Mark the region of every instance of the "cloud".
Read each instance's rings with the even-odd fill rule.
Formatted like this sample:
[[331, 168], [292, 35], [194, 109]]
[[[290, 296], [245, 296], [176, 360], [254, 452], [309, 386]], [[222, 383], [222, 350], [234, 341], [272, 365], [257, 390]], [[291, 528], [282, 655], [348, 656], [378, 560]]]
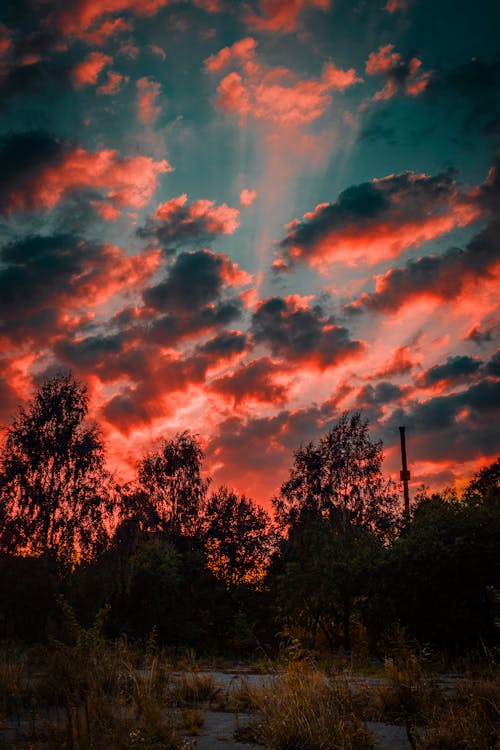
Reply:
[[439, 365], [435, 365], [420, 374], [417, 380], [417, 384], [422, 388], [447, 387], [468, 379], [472, 375], [476, 375], [483, 364], [481, 360], [465, 355], [448, 356], [446, 363]]
[[250, 275], [240, 269], [237, 264], [231, 262], [227, 256], [204, 250], [180, 253], [170, 270], [169, 275], [155, 286], [144, 290], [143, 297], [146, 305], [159, 311], [190, 311], [212, 303], [219, 297], [223, 288], [227, 286], [239, 286], [247, 284], [251, 281]]
[[275, 297], [262, 301], [258, 306], [252, 317], [251, 332], [256, 343], [267, 344], [273, 355], [282, 357], [293, 363], [307, 363], [320, 370], [334, 366], [363, 352], [365, 345], [360, 341], [351, 340], [349, 332], [345, 327], [337, 325], [333, 317], [325, 317], [321, 306], [308, 307], [299, 299], [292, 296], [286, 298]]
[[88, 85], [96, 84], [99, 76], [104, 68], [112, 63], [112, 59], [110, 56], [97, 51], [90, 53], [85, 59], [74, 67], [72, 74], [74, 84], [76, 88], [81, 88]]
[[282, 410], [271, 416], [261, 416], [253, 414], [243, 417], [234, 415], [219, 423], [207, 443], [205, 453], [216, 483], [225, 483], [236, 487], [249, 496], [266, 500], [278, 491], [281, 483], [288, 477], [288, 473], [293, 461], [293, 453], [299, 446], [316, 439], [334, 425], [335, 410], [328, 401], [320, 407], [314, 405], [309, 407], [292, 410]]
[[25, 341], [35, 342], [39, 345], [47, 344], [57, 334], [74, 328], [89, 319], [89, 308], [95, 309], [119, 292], [137, 289], [157, 270], [159, 263], [158, 253], [144, 253], [130, 257], [122, 249], [110, 244], [89, 242], [73, 235], [58, 234], [45, 236], [33, 235], [10, 243], [1, 248], [0, 287], [0, 337], [6, 339], [15, 344]]
[[282, 382], [278, 382], [279, 378], [283, 378], [284, 372], [283, 367], [264, 357], [241, 366], [229, 374], [220, 377], [212, 381], [209, 385], [209, 389], [225, 397], [235, 405], [250, 401], [282, 405], [288, 398], [289, 387]]
[[121, 74], [115, 71], [108, 71], [105, 82], [96, 88], [97, 94], [102, 95], [113, 96], [119, 93], [123, 85], [129, 82], [129, 77]]
[[467, 340], [471, 340], [479, 346], [487, 342], [493, 341], [496, 337], [500, 335], [500, 320], [495, 321], [485, 321], [485, 326], [484, 328], [477, 324], [472, 327], [468, 332], [466, 338]]
[[491, 278], [500, 261], [500, 245], [498, 240], [500, 229], [500, 222], [493, 222], [469, 241], [465, 249], [451, 248], [441, 255], [427, 255], [415, 260], [409, 260], [405, 266], [391, 269], [383, 275], [376, 277], [375, 291], [371, 293], [364, 293], [346, 308], [347, 312], [369, 311], [374, 312], [396, 312], [406, 304], [418, 298], [428, 298], [444, 302], [456, 299], [467, 289], [476, 285], [482, 280]]
[[183, 194], [159, 205], [155, 212], [150, 216], [144, 227], [137, 230], [140, 237], [155, 239], [166, 252], [174, 252], [181, 245], [191, 241], [206, 242], [215, 236], [232, 234], [239, 228], [239, 209], [229, 207], [226, 203], [217, 206], [215, 201], [203, 199], [188, 203], [188, 194]]
[[499, 95], [500, 87], [500, 59], [496, 57], [490, 60], [476, 56], [466, 62], [455, 66], [447, 70], [436, 71], [432, 77], [426, 91], [433, 106], [443, 103], [447, 109], [452, 103], [454, 110], [462, 111], [466, 107], [463, 125], [465, 131], [470, 132], [479, 128], [486, 134], [494, 137], [498, 135], [498, 120], [500, 101]]
[[461, 193], [453, 172], [448, 171], [434, 176], [407, 172], [378, 179], [348, 188], [341, 193], [336, 202], [319, 204], [313, 211], [305, 214], [302, 220], [295, 219], [287, 226], [288, 234], [280, 243], [281, 253], [274, 265], [276, 271], [289, 270], [302, 262], [322, 269], [328, 263], [341, 262], [353, 264], [361, 259], [370, 264], [375, 264], [385, 258], [397, 256], [407, 247], [416, 247], [449, 231], [455, 227], [465, 226], [480, 215], [480, 209]]
[[371, 76], [375, 75], [383, 77], [386, 81], [385, 86], [374, 95], [374, 100], [387, 100], [396, 95], [411, 96], [415, 97], [423, 93], [431, 80], [432, 73], [422, 71], [422, 62], [419, 58], [409, 55], [405, 57], [394, 51], [394, 44], [389, 44], [380, 47], [376, 52], [371, 52], [365, 66], [366, 73]]
[[495, 353], [486, 364], [485, 369], [486, 374], [500, 379], [500, 348]]
[[110, 34], [115, 33], [117, 29], [116, 22], [121, 20], [115, 17], [124, 12], [133, 13], [140, 16], [153, 16], [162, 8], [167, 6], [171, 0], [74, 0], [69, 4], [64, 0], [59, 0], [54, 6], [50, 15], [50, 19], [57, 30], [63, 34], [78, 38], [85, 39], [90, 31], [97, 33], [97, 26], [102, 34], [106, 35], [103, 31], [104, 21], [108, 24]]
[[157, 161], [147, 156], [120, 157], [115, 149], [103, 149], [92, 152], [80, 147], [73, 146], [43, 132], [12, 133], [0, 139], [0, 159], [3, 171], [3, 180], [0, 189], [0, 212], [7, 214], [23, 210], [27, 211], [51, 209], [74, 191], [87, 191], [97, 195], [101, 192], [101, 200], [118, 210], [128, 206], [135, 209], [141, 208], [148, 203], [157, 185], [159, 175], [173, 170], [166, 160]]
[[385, 430], [388, 434], [396, 431], [398, 425], [406, 425], [410, 442], [412, 459], [428, 461], [431, 455], [433, 462], [450, 461], [450, 446], [453, 447], [453, 463], [471, 460], [490, 455], [498, 441], [496, 423], [500, 414], [500, 380], [486, 378], [461, 392], [438, 396], [410, 406], [405, 409], [396, 409], [386, 424]]
[[353, 68], [345, 71], [336, 67], [333, 62], [326, 62], [320, 78], [301, 79], [296, 73], [285, 67], [272, 68], [259, 61], [256, 52], [256, 41], [251, 38], [246, 38], [229, 47], [224, 48], [204, 61], [206, 70], [213, 73], [218, 73], [231, 66], [237, 68], [224, 76], [217, 88], [216, 107], [227, 113], [236, 115], [242, 124], [249, 117], [256, 119], [292, 126], [307, 125], [321, 117], [332, 102], [331, 93], [335, 91], [342, 91], [360, 81]]
[[280, 31], [289, 33], [296, 29], [300, 15], [306, 10], [311, 9], [329, 10], [330, 4], [330, 0], [260, 0], [258, 14], [251, 11], [247, 12], [245, 20], [249, 27], [258, 31], [266, 31], [273, 32]]
[[384, 7], [384, 11], [385, 10], [392, 14], [398, 11], [405, 11], [408, 7], [408, 0], [389, 0]]
[[149, 339], [146, 332], [131, 329], [123, 333], [101, 336], [92, 336], [72, 341], [59, 341], [56, 346], [56, 355], [78, 372], [89, 373], [106, 383], [120, 383], [127, 381], [103, 404], [102, 411], [104, 417], [126, 436], [139, 427], [150, 426], [157, 419], [172, 413], [173, 397], [205, 384], [211, 370], [240, 353], [246, 342], [246, 337], [238, 331], [226, 331], [214, 337], [202, 345], [198, 345], [193, 351], [180, 353], [167, 350], [156, 342]]
[[378, 370], [365, 376], [368, 379], [387, 378], [387, 377], [404, 375], [410, 372], [415, 365], [415, 362], [411, 355], [411, 348], [407, 345], [403, 345], [395, 350], [391, 358]]
[[161, 92], [161, 86], [158, 82], [146, 77], [141, 77], [136, 84], [138, 94], [137, 105], [138, 117], [141, 122], [146, 125], [153, 124], [161, 112], [161, 107], [157, 104], [157, 100]]
[[258, 192], [254, 189], [250, 189], [244, 188], [240, 194], [240, 204], [243, 206], [248, 207], [252, 206], [254, 202]]

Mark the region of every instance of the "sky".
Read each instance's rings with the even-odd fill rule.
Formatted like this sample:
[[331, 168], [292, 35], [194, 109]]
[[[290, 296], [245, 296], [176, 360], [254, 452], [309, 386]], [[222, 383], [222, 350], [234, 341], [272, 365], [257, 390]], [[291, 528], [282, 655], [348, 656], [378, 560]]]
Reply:
[[107, 443], [110, 469], [129, 480], [140, 457], [187, 428], [199, 435], [214, 485], [225, 483], [266, 505], [288, 475], [294, 450], [327, 432], [346, 409], [359, 409], [370, 422], [373, 437], [384, 441], [386, 473], [399, 479], [399, 425], [406, 425], [411, 488], [459, 485], [498, 456], [500, 403], [499, 300], [500, 250], [500, 6], [490, 0], [291, 0], [183, 0], [6, 0], [0, 12], [0, 423], [6, 427], [19, 405], [45, 377], [68, 368], [89, 387], [91, 416], [99, 422]]

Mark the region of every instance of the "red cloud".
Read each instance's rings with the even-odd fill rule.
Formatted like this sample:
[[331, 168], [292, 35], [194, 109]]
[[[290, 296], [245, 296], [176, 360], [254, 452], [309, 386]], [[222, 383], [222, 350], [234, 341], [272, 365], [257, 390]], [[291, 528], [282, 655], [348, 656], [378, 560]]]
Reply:
[[283, 367], [274, 363], [268, 358], [261, 358], [242, 366], [233, 372], [213, 380], [208, 388], [226, 397], [235, 405], [248, 401], [254, 401], [279, 405], [283, 404], [288, 398], [289, 387], [283, 383], [277, 382], [277, 378], [284, 375]]
[[157, 104], [157, 99], [161, 92], [161, 87], [159, 83], [146, 77], [137, 80], [138, 103], [137, 101], [138, 111], [138, 116], [141, 122], [146, 125], [154, 123], [162, 109]]
[[183, 194], [159, 205], [156, 211], [152, 214], [151, 219], [167, 224], [175, 225], [178, 232], [182, 234], [187, 231], [189, 227], [199, 226], [203, 225], [204, 231], [210, 234], [232, 234], [239, 228], [239, 210], [231, 207], [224, 203], [217, 207], [214, 200], [201, 199], [187, 205], [188, 194]]
[[360, 81], [354, 69], [343, 71], [330, 62], [325, 65], [321, 76], [317, 79], [304, 80], [292, 71], [284, 67], [270, 68], [258, 60], [255, 54], [256, 43], [252, 38], [242, 40], [207, 59], [204, 66], [211, 72], [218, 72], [229, 66], [236, 66], [240, 71], [233, 70], [224, 77], [217, 88], [216, 106], [229, 114], [236, 114], [242, 122], [249, 116], [259, 120], [268, 120], [294, 126], [308, 124], [322, 116], [331, 102], [331, 92], [343, 90]]
[[12, 35], [9, 29], [5, 25], [0, 23], [0, 57], [2, 57], [10, 48], [12, 44]]
[[242, 206], [249, 207], [252, 205], [257, 195], [257, 191], [253, 189], [253, 190], [244, 188], [240, 194], [240, 203]]
[[408, 7], [408, 0], [388, 0], [387, 4], [384, 6], [384, 10], [386, 10], [391, 14], [399, 10], [406, 10]]
[[87, 263], [83, 258], [82, 267], [77, 282], [79, 304], [86, 303], [95, 307], [104, 303], [120, 292], [141, 288], [146, 280], [150, 279], [161, 265], [161, 252], [156, 250], [147, 251], [131, 256], [117, 245], [103, 244], [98, 266], [93, 258]]
[[112, 58], [108, 55], [96, 51], [90, 53], [87, 58], [76, 66], [73, 71], [73, 80], [76, 88], [81, 88], [87, 85], [96, 83], [99, 76], [104, 67], [112, 63]]
[[217, 53], [211, 56], [205, 60], [205, 68], [209, 71], [213, 73], [219, 72], [231, 65], [241, 64], [253, 60], [255, 50], [257, 43], [254, 38], [248, 37], [238, 41], [231, 46], [226, 47], [222, 49]]
[[[85, 39], [88, 31], [96, 27], [101, 20], [111, 21], [110, 16], [115, 16], [126, 11], [141, 15], [152, 16], [160, 9], [168, 5], [170, 0], [74, 0], [70, 3], [64, 3], [63, 8], [54, 15], [54, 22], [56, 26], [63, 34]], [[101, 33], [104, 24], [100, 26]], [[113, 33], [112, 27], [109, 33]]]
[[305, 10], [309, 8], [314, 8], [326, 10], [330, 7], [330, 0], [260, 0], [260, 14], [258, 15], [252, 12], [248, 13], [245, 20], [251, 28], [260, 31], [278, 31], [291, 32], [296, 28], [300, 14]]
[[380, 47], [376, 52], [370, 53], [366, 65], [366, 74], [371, 75], [381, 75], [387, 79], [385, 86], [374, 95], [374, 100], [383, 100], [391, 98], [398, 93], [410, 96], [417, 96], [423, 92], [429, 83], [431, 72], [421, 72], [422, 61], [416, 57], [404, 58], [398, 53], [394, 52], [394, 45], [389, 44]]
[[127, 21], [123, 18], [107, 19], [99, 26], [85, 33], [80, 35], [89, 45], [102, 46], [110, 38], [131, 30], [132, 26], [131, 22]]
[[[490, 280], [494, 280], [500, 265], [498, 238], [500, 223], [494, 221], [473, 238], [464, 249], [458, 248], [451, 248], [441, 255], [431, 255], [409, 260], [405, 266], [390, 269], [382, 275], [376, 277], [375, 290], [371, 293], [364, 293], [345, 309], [351, 312], [366, 310], [389, 313], [397, 311], [414, 300], [425, 298], [441, 301], [450, 301], [458, 298], [472, 286]], [[481, 299], [476, 303], [481, 309]]]
[[116, 95], [120, 90], [123, 84], [128, 82], [129, 78], [118, 73], [114, 71], [107, 71], [107, 78], [106, 82], [101, 85], [97, 88], [97, 93], [100, 95]]
[[407, 247], [416, 247], [457, 227], [463, 227], [482, 215], [480, 209], [461, 193], [452, 175], [448, 173], [434, 177], [409, 172], [398, 175], [392, 175], [342, 191], [336, 203], [320, 203], [313, 211], [305, 214], [302, 220], [294, 220], [287, 227], [288, 233], [281, 243], [284, 257], [277, 259], [274, 264], [276, 270], [286, 270], [299, 263], [305, 262], [322, 270], [324, 266], [334, 262], [355, 263], [361, 259], [370, 264], [375, 264], [385, 258], [397, 256]]
[[406, 374], [417, 364], [411, 356], [411, 350], [410, 346], [406, 345], [400, 347], [395, 350], [391, 358], [378, 370], [365, 376], [365, 378], [370, 380], [375, 379], [384, 378]]
[[70, 191], [86, 189], [103, 191], [106, 202], [100, 204], [100, 210], [106, 214], [106, 203], [116, 210], [128, 206], [137, 210], [148, 203], [157, 186], [158, 176], [173, 169], [166, 160], [156, 161], [149, 157], [142, 156], [130, 157], [119, 157], [116, 151], [109, 149], [93, 152], [80, 148], [64, 151], [60, 159], [54, 164], [42, 164], [37, 172], [27, 175], [19, 184], [15, 184], [6, 199], [5, 208], [7, 213], [23, 210], [39, 210], [54, 208]]

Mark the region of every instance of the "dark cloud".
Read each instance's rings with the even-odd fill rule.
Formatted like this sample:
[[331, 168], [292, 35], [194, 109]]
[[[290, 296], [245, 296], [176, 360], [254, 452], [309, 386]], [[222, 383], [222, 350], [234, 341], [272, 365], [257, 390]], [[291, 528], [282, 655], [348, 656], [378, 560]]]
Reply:
[[176, 312], [166, 314], [152, 319], [148, 326], [148, 335], [154, 341], [163, 345], [173, 346], [183, 339], [192, 337], [233, 323], [240, 318], [243, 310], [241, 301], [235, 297], [212, 303], [200, 308], [195, 308], [180, 314]]
[[377, 121], [375, 120], [361, 130], [357, 140], [367, 142], [371, 144], [376, 142], [383, 141], [389, 145], [394, 146], [398, 144], [398, 140], [396, 136], [396, 130], [394, 127], [385, 125], [382, 121]]
[[215, 354], [230, 357], [236, 354], [241, 354], [246, 348], [247, 342], [247, 338], [246, 334], [236, 331], [226, 331], [214, 337], [198, 348], [200, 351], [210, 355]]
[[273, 362], [268, 358], [262, 358], [242, 366], [230, 374], [223, 376], [212, 381], [209, 389], [229, 398], [235, 404], [239, 404], [245, 401], [251, 400], [263, 403], [283, 404], [287, 399], [288, 393], [288, 387], [282, 383], [276, 382], [276, 377], [283, 374], [283, 367]]
[[[321, 204], [299, 221], [291, 222], [287, 236], [280, 242], [283, 260], [275, 264], [276, 270], [288, 270], [300, 262], [318, 263], [324, 260], [331, 262], [337, 257], [354, 258], [362, 254], [375, 262], [381, 258], [397, 254], [404, 248], [439, 235], [444, 230], [436, 220], [452, 210], [456, 202], [460, 200], [455, 173], [451, 170], [435, 176], [416, 175], [410, 171], [350, 187], [342, 192], [335, 203]], [[448, 229], [452, 228], [456, 220], [452, 220]]]
[[498, 418], [500, 414], [500, 380], [486, 379], [462, 392], [433, 398], [405, 409], [397, 409], [391, 416], [385, 426], [385, 434], [390, 435], [396, 433], [398, 425], [405, 425], [408, 429], [409, 438], [413, 457], [426, 460], [449, 461], [451, 455], [453, 462], [471, 460], [482, 455], [490, 456], [498, 442]]
[[486, 364], [485, 369], [486, 374], [489, 375], [500, 378], [500, 350], [497, 351]]
[[431, 387], [438, 384], [447, 383], [452, 384], [463, 380], [477, 373], [483, 363], [481, 360], [465, 355], [449, 357], [444, 364], [431, 367], [420, 375], [417, 382], [422, 387]]
[[356, 400], [359, 408], [366, 408], [366, 406], [379, 406], [397, 401], [404, 397], [408, 391], [408, 387], [397, 385], [386, 381], [382, 381], [374, 386], [368, 385], [362, 388], [358, 395]]
[[205, 452], [209, 463], [217, 467], [214, 473], [214, 481], [235, 486], [250, 496], [256, 496], [263, 499], [269, 498], [278, 491], [281, 483], [287, 478], [289, 469], [293, 462], [293, 452], [301, 446], [317, 438], [332, 427], [338, 414], [332, 407], [332, 403], [328, 402], [323, 405], [294, 410], [282, 410], [271, 416], [250, 416], [246, 417], [232, 416], [219, 424], [208, 442]]
[[482, 278], [488, 278], [500, 259], [500, 222], [494, 221], [469, 242], [465, 249], [451, 248], [440, 256], [434, 255], [424, 256], [416, 260], [411, 260], [403, 267], [392, 269], [378, 280], [376, 291], [362, 294], [359, 298], [345, 308], [347, 313], [355, 313], [364, 310], [375, 312], [395, 312], [412, 300], [419, 297], [429, 297], [446, 301], [458, 298], [467, 285], [476, 283]]
[[500, 322], [496, 322], [492, 323], [488, 322], [484, 328], [478, 325], [473, 326], [466, 336], [466, 340], [471, 340], [479, 346], [485, 343], [493, 341], [495, 337], [500, 334]]
[[143, 295], [145, 303], [149, 306], [159, 311], [175, 310], [180, 311], [189, 311], [212, 302], [218, 297], [224, 285], [224, 270], [227, 262], [224, 256], [218, 255], [207, 250], [201, 250], [188, 253], [184, 252], [179, 255], [170, 270], [168, 277], [155, 286], [145, 290]]
[[273, 354], [295, 362], [309, 363], [321, 369], [335, 365], [348, 358], [361, 353], [364, 348], [363, 342], [351, 340], [349, 332], [346, 328], [337, 324], [332, 316], [326, 318], [320, 305], [311, 308], [298, 305], [294, 298], [273, 297], [262, 302], [254, 313], [252, 319], [251, 329], [255, 342], [267, 344]]
[[32, 236], [25, 239], [13, 242], [1, 249], [0, 256], [2, 263], [0, 267], [0, 333], [18, 341], [24, 338], [43, 339], [52, 333], [60, 317], [63, 300], [69, 300], [73, 293], [76, 297], [82, 281], [81, 277], [88, 263], [100, 263], [101, 249], [98, 245], [84, 242], [78, 238], [71, 235], [55, 235], [53, 236]]
[[[21, 133], [11, 133], [0, 138], [0, 159], [2, 178], [0, 185], [0, 213], [12, 207], [15, 202], [16, 193], [28, 181], [39, 172], [42, 167], [53, 166], [60, 164], [65, 156], [66, 150], [62, 141], [43, 131], [32, 131]], [[34, 208], [36, 196], [34, 194], [31, 207], [28, 200], [28, 208]]]
[[428, 96], [435, 102], [451, 100], [456, 108], [461, 99], [466, 108], [464, 120], [464, 129], [469, 130], [476, 129], [479, 125], [484, 129], [492, 128], [492, 122], [500, 116], [500, 58], [492, 60], [486, 60], [476, 57], [446, 71], [442, 71], [434, 75], [427, 89]]
[[149, 239], [155, 239], [166, 253], [175, 253], [179, 248], [187, 243], [194, 244], [205, 244], [218, 235], [231, 234], [239, 227], [239, 210], [228, 206], [224, 204], [217, 206], [214, 201], [200, 200], [193, 203], [187, 203], [187, 195], [182, 195], [159, 206], [155, 213], [146, 221], [145, 225], [137, 230], [138, 237]]

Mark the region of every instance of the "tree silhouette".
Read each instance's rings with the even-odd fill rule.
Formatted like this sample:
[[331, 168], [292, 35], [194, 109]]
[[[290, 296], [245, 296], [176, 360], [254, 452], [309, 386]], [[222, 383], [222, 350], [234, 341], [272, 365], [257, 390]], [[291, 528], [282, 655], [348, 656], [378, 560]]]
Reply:
[[196, 534], [209, 482], [201, 476], [203, 453], [196, 437], [186, 430], [171, 440], [164, 443], [160, 451], [151, 453], [144, 457], [138, 467], [138, 476], [140, 489], [144, 493], [143, 497], [150, 506], [149, 517], [156, 517], [162, 527], [176, 533], [192, 536]]
[[269, 516], [265, 510], [243, 495], [239, 495], [234, 491], [222, 485], [208, 500], [204, 518], [204, 544], [210, 566], [218, 576], [225, 580], [228, 585], [233, 586], [262, 571], [264, 565], [268, 559], [272, 543]]
[[349, 650], [351, 646], [350, 625], [355, 608], [365, 595], [369, 571], [374, 566], [383, 539], [387, 539], [396, 526], [398, 499], [392, 484], [384, 479], [381, 471], [382, 444], [371, 439], [368, 432], [368, 423], [358, 412], [344, 413], [333, 428], [316, 443], [311, 443], [297, 451], [289, 479], [282, 485], [279, 497], [274, 502], [277, 524], [287, 534], [283, 546], [282, 572], [279, 578], [280, 598], [284, 609], [295, 617], [313, 633], [320, 628], [332, 648], [335, 641], [334, 633], [340, 629], [344, 648]]
[[88, 399], [87, 390], [69, 374], [59, 374], [45, 381], [30, 402], [22, 408], [7, 430], [0, 467], [0, 496], [4, 519], [1, 535], [4, 549], [36, 555], [48, 553], [61, 559], [88, 558], [105, 540], [104, 518], [109, 502], [108, 476], [104, 468], [104, 446], [97, 426], [87, 423]]
[[312, 442], [296, 451], [289, 479], [282, 485], [279, 496], [274, 502], [277, 521], [283, 530], [308, 522], [314, 518], [322, 518], [346, 535], [350, 527], [360, 527], [384, 533], [389, 531], [396, 517], [398, 498], [392, 483], [384, 479], [381, 471], [382, 455], [382, 445], [380, 441], [373, 441], [369, 436], [367, 420], [363, 420], [359, 412], [343, 414], [334, 427], [316, 443]]

